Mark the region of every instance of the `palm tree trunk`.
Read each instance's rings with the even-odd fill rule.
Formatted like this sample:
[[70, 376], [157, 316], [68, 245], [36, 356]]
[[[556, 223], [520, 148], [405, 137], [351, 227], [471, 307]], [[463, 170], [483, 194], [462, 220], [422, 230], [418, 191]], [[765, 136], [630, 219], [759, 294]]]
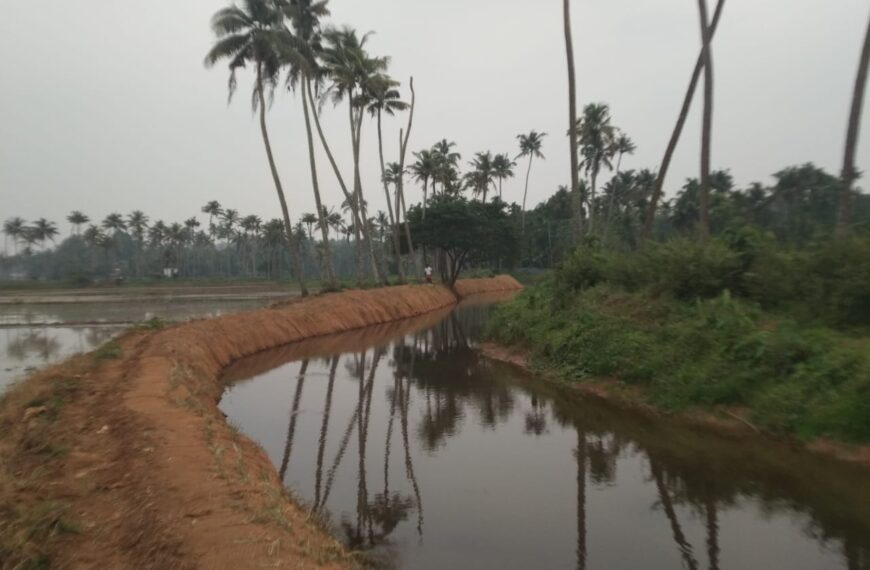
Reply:
[[525, 234], [526, 204], [527, 196], [530, 178], [530, 174], [534, 155], [530, 153], [530, 156], [525, 184], [524, 196], [523, 197], [522, 214], [521, 218], [522, 222], [522, 233]]
[[405, 221], [406, 238], [411, 256], [415, 266], [415, 272], [420, 280], [422, 280], [422, 270], [416, 252], [413, 247], [412, 237], [410, 231], [410, 226], [408, 222], [407, 209], [403, 190], [399, 194], [401, 201], [402, 215]]
[[297, 380], [297, 384], [291, 409], [287, 438], [281, 464], [279, 470], [280, 479], [283, 481], [285, 477], [292, 451], [299, 411], [309, 360], [304, 360], [301, 365], [300, 371]]
[[261, 64], [257, 63], [257, 94], [259, 99], [260, 119], [261, 130], [273, 180], [277, 191], [282, 212], [285, 229], [287, 235], [289, 251], [294, 267], [294, 272], [299, 283], [301, 296], [307, 296], [308, 292], [297, 242], [293, 233], [287, 203], [275, 163], [266, 124], [265, 111], [266, 106], [263, 87]]
[[593, 168], [591, 175], [591, 190], [588, 213], [588, 219], [589, 221], [587, 231], [587, 235], [592, 235], [594, 230], [595, 212], [595, 204], [597, 185], [597, 179], [598, 173], [597, 168]]
[[708, 561], [710, 570], [719, 570], [719, 556], [720, 552], [719, 537], [719, 528], [718, 517], [715, 499], [710, 497], [705, 505], [707, 534]]
[[709, 23], [706, 0], [698, 0], [700, 21], [703, 45], [704, 73], [704, 102], [702, 132], [701, 167], [700, 195], [699, 204], [699, 236], [702, 241], [708, 240], [710, 233], [710, 194], [711, 180], [710, 176], [711, 164], [711, 148], [713, 105], [713, 68], [710, 27]]
[[840, 193], [836, 231], [836, 236], [841, 239], [847, 235], [851, 218], [853, 184], [857, 177], [855, 162], [868, 73], [868, 66], [870, 66], [870, 27], [869, 25], [865, 38], [853, 93], [853, 97], [848, 127], [842, 176], [842, 188]]
[[[411, 132], [416, 104], [416, 94], [414, 86], [414, 78], [410, 77], [409, 84], [412, 96], [407, 129], [404, 131], [400, 129], [400, 174], [397, 186], [397, 208], [396, 212], [397, 218], [399, 217], [398, 202], [401, 198], [404, 219], [407, 221], [407, 214], [405, 210], [404, 189], [404, 172], [406, 155]], [[422, 269], [417, 258], [414, 247], [410, 230], [410, 226], [406, 223], [405, 225], [407, 246], [415, 267], [415, 272], [420, 280], [422, 278]]]
[[311, 105], [311, 111], [320, 140], [335, 174], [346, 200], [351, 207], [352, 214], [356, 224], [361, 223], [359, 212], [354, 205], [354, 200], [343, 178], [329, 146], [326, 139], [320, 122], [319, 113], [313, 103], [315, 99], [311, 87], [310, 81], [306, 81], [306, 88]]
[[332, 403], [333, 391], [335, 380], [336, 370], [340, 359], [336, 356], [332, 360], [327, 388], [323, 418], [320, 432], [316, 465], [316, 473], [315, 496], [314, 504], [312, 510], [316, 510], [320, 503], [323, 468], [323, 462], [327, 438], [329, 421]]
[[665, 485], [662, 472], [655, 461], [650, 458], [650, 467], [658, 492], [660, 500], [667, 518], [671, 527], [674, 539], [682, 556], [686, 566], [690, 570], [698, 570], [698, 565], [697, 561], [694, 557], [691, 546], [686, 539], [676, 514], [674, 507], [667, 489]]
[[378, 262], [370, 229], [362, 187], [360, 170], [361, 150], [361, 134], [364, 111], [360, 109], [355, 120], [353, 111], [352, 92], [349, 97], [349, 106], [353, 143], [354, 173], [354, 191], [358, 201], [358, 206], [361, 216], [361, 229], [369, 254], [374, 278], [381, 285], [388, 284]]
[[378, 142], [379, 146], [379, 155], [381, 171], [381, 176], [384, 188], [387, 208], [391, 227], [391, 234], [398, 272], [400, 284], [404, 284], [405, 280], [404, 269], [402, 265], [401, 255], [400, 238], [396, 224], [396, 217], [393, 210], [388, 183], [386, 179], [386, 175], [383, 148], [382, 125], [382, 115], [379, 108], [377, 116]]
[[[683, 102], [679, 116], [664, 156], [656, 181], [653, 193], [646, 213], [642, 235], [643, 240], [650, 239], [652, 235], [657, 207], [663, 193], [663, 186], [674, 154], [690, 111], [692, 102], [702, 72], [704, 68], [705, 56], [702, 48], [702, 52], [699, 56]], [[724, 6], [725, 0], [718, 0], [709, 34], [711, 42], [717, 28]]]
[[428, 197], [428, 178], [424, 178], [423, 183], [424, 184], [423, 188], [424, 198], [423, 196], [422, 214], [422, 218], [425, 222], [426, 216], [427, 205]]
[[578, 534], [577, 543], [577, 570], [585, 570], [587, 563], [587, 536], [586, 513], [586, 447], [585, 432], [580, 430], [578, 426], [577, 431], [578, 440], [576, 453], [577, 467], [577, 483], [578, 487], [577, 506], [577, 530]]
[[[337, 289], [337, 284], [334, 263], [332, 257], [328, 234], [328, 229], [321, 198], [317, 173], [313, 138], [309, 110], [309, 102], [306, 89], [302, 89], [302, 96], [309, 154], [312, 183], [319, 224], [323, 242], [323, 250], [324, 262], [326, 266], [326, 276], [329, 289]], [[311, 229], [309, 224], [309, 234], [311, 234]]]
[[602, 246], [606, 247], [607, 241], [612, 220], [613, 210], [615, 205], [616, 185], [620, 171], [623, 154], [620, 153], [615, 174], [612, 182], [611, 195], [608, 204], [602, 238]]
[[576, 78], [570, 12], [570, 0], [563, 0], [563, 13], [569, 84], [569, 141], [570, 147], [571, 191], [574, 219], [574, 242], [578, 243], [583, 231], [583, 212], [582, 201], [579, 190], [578, 138], [576, 130], [577, 116]]

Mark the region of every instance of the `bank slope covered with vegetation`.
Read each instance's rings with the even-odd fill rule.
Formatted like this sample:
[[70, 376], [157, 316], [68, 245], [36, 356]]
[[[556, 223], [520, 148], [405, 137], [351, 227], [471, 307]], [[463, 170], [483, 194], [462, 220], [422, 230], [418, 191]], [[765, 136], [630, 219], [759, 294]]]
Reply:
[[692, 407], [736, 409], [761, 429], [808, 439], [824, 437], [852, 443], [870, 442], [870, 238], [836, 241], [799, 250], [783, 248], [758, 231], [745, 229], [706, 243], [677, 239], [629, 253], [607, 253], [593, 247], [580, 247], [555, 274], [498, 310], [490, 325], [491, 336], [502, 343], [529, 347], [537, 363], [557, 371], [569, 382], [615, 377], [626, 384], [641, 388], [649, 402], [665, 410], [685, 410]]

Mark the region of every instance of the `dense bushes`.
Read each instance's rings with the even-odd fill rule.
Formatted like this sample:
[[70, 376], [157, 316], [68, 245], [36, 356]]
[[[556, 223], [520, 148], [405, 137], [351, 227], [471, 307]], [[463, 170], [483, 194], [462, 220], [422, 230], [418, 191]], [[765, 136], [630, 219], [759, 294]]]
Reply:
[[828, 244], [801, 251], [779, 250], [760, 235], [733, 235], [705, 246], [678, 240], [629, 254], [611, 254], [587, 248], [576, 251], [548, 281], [527, 290], [513, 302], [498, 309], [490, 325], [491, 335], [502, 343], [527, 345], [539, 361], [573, 381], [589, 377], [614, 377], [644, 388], [651, 402], [669, 410], [694, 406], [748, 406], [753, 422], [770, 430], [805, 437], [827, 436], [846, 441], [870, 442], [870, 337], [853, 325], [870, 325], [870, 241], [859, 240]]
[[555, 281], [558, 296], [562, 297], [602, 284], [630, 292], [645, 291], [654, 296], [668, 296], [683, 300], [706, 299], [718, 296], [727, 291], [740, 298], [754, 302], [765, 309], [786, 311], [800, 318], [819, 319], [834, 325], [870, 325], [870, 239], [865, 238], [834, 242], [799, 251], [780, 248], [769, 238], [747, 229], [743, 232], [729, 234], [705, 244], [683, 239], [674, 240], [629, 253], [605, 252], [589, 247], [578, 248], [557, 271]]

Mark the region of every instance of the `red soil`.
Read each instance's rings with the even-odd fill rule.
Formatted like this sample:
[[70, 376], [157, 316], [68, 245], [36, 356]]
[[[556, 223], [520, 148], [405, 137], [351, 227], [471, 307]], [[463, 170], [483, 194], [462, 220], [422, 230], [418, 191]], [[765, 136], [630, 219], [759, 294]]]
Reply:
[[[11, 568], [23, 560], [44, 557], [60, 568], [245, 568], [268, 567], [342, 568], [355, 566], [357, 560], [309, 518], [309, 514], [288, 497], [264, 451], [229, 427], [217, 406], [222, 390], [220, 379], [223, 369], [240, 358], [289, 343], [425, 315], [456, 304], [456, 295], [441, 286], [408, 286], [321, 296], [293, 304], [179, 325], [157, 332], [132, 332], [117, 341], [122, 353], [118, 359], [99, 360], [87, 354], [40, 373], [11, 391], [0, 405], [0, 559], [0, 568]], [[456, 290], [460, 295], [522, 288], [512, 277], [457, 282]], [[54, 505], [45, 533], [33, 532], [32, 516], [48, 504]], [[56, 454], [44, 453], [47, 441], [68, 451]], [[67, 390], [58, 406], [56, 397], [60, 389]], [[381, 334], [397, 333], [388, 326]]]

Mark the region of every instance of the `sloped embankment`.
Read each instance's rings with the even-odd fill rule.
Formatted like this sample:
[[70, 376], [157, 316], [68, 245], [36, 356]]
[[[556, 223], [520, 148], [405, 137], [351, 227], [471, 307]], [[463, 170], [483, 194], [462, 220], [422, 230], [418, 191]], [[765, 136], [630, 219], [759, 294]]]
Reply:
[[[125, 335], [106, 353], [81, 357], [38, 374], [16, 389], [0, 404], [0, 426], [6, 434], [0, 444], [0, 551], [10, 561], [53, 562], [73, 567], [200, 568], [290, 567], [335, 568], [353, 567], [355, 560], [288, 497], [263, 451], [227, 424], [217, 406], [222, 389], [219, 378], [223, 369], [235, 360], [271, 348], [301, 340], [419, 316], [454, 305], [457, 296], [446, 288], [435, 286], [406, 286], [323, 296], [283, 306], [183, 324], [155, 332], [138, 331]], [[458, 282], [458, 295], [519, 289], [520, 285], [510, 277]]]

